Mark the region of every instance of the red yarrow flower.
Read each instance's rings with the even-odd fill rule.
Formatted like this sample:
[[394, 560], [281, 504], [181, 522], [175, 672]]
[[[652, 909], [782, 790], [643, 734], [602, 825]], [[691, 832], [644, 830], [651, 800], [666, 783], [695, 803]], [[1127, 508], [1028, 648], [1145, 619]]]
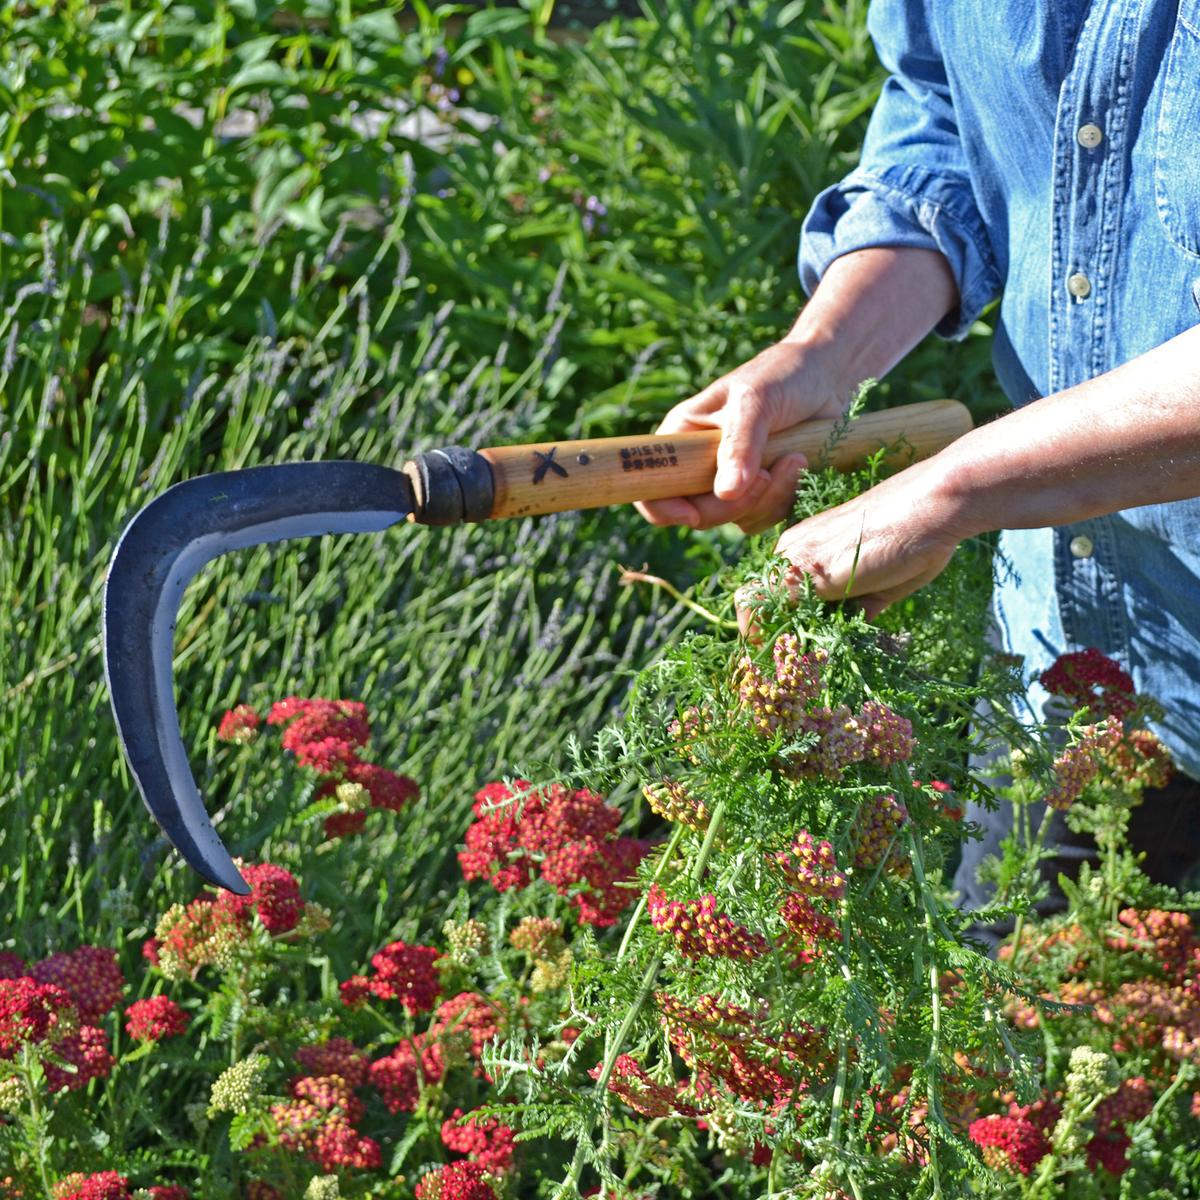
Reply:
[[339, 1075], [352, 1088], [361, 1087], [366, 1081], [370, 1065], [369, 1055], [344, 1037], [335, 1037], [321, 1045], [308, 1045], [299, 1047], [293, 1054], [294, 1061], [314, 1077]]
[[412, 1111], [416, 1108], [422, 1088], [440, 1082], [445, 1070], [445, 1056], [441, 1044], [422, 1034], [411, 1039], [401, 1042], [391, 1054], [372, 1063], [369, 1072], [370, 1083], [378, 1090], [385, 1105], [391, 1112]]
[[97, 1023], [120, 1002], [124, 991], [125, 981], [117, 960], [116, 952], [110, 948], [86, 945], [68, 953], [57, 953], [29, 967], [28, 974], [38, 983], [57, 985], [74, 1000], [81, 1022]]
[[62, 1090], [75, 1091], [83, 1089], [92, 1078], [107, 1078], [116, 1061], [109, 1051], [109, 1038], [107, 1030], [84, 1024], [76, 1032], [68, 1034], [53, 1044], [55, 1055], [76, 1068], [74, 1072], [68, 1071], [49, 1061], [43, 1064], [48, 1090], [53, 1094]]
[[451, 1118], [445, 1121], [440, 1129], [443, 1142], [450, 1150], [468, 1155], [470, 1159], [495, 1172], [506, 1172], [511, 1168], [514, 1148], [514, 1130], [494, 1118], [471, 1115], [464, 1121], [460, 1120], [464, 1115], [461, 1109], [455, 1108]]
[[[691, 1118], [699, 1116], [701, 1110], [679, 1100], [677, 1088], [657, 1081], [650, 1077], [635, 1059], [628, 1055], [620, 1055], [614, 1064], [614, 1069], [607, 1083], [607, 1090], [617, 1096], [634, 1111], [652, 1119], [661, 1119], [673, 1114]], [[597, 1065], [589, 1073], [593, 1079], [599, 1079], [603, 1071], [603, 1065]]]
[[62, 1180], [54, 1189], [55, 1200], [131, 1200], [128, 1179], [119, 1175], [116, 1171], [107, 1171], [85, 1176], [80, 1173], [69, 1175]]
[[238, 896], [224, 890], [212, 904], [216, 912], [230, 912], [245, 923], [249, 921], [251, 912], [256, 912], [264, 927], [271, 933], [276, 935], [290, 932], [297, 925], [305, 910], [305, 905], [300, 895], [299, 884], [289, 871], [274, 864], [268, 863], [247, 866], [238, 863], [243, 877], [252, 890], [248, 896]]
[[1050, 1150], [1050, 1144], [1045, 1134], [1027, 1119], [992, 1115], [974, 1121], [969, 1128], [968, 1135], [982, 1149], [985, 1162], [994, 1169], [1015, 1171], [1027, 1177]]
[[374, 955], [372, 961], [376, 974], [374, 978], [356, 976], [339, 986], [343, 1001], [348, 1007], [357, 1007], [370, 993], [381, 999], [396, 999], [412, 1014], [430, 1011], [443, 989], [435, 964], [442, 954], [433, 947], [408, 945], [399, 941], [389, 945]]
[[151, 1200], [190, 1200], [190, 1192], [188, 1188], [182, 1185], [156, 1185], [146, 1189]]
[[466, 849], [457, 856], [466, 879], [488, 878], [499, 891], [528, 887], [536, 870], [559, 895], [570, 895], [580, 923], [604, 927], [617, 923], [620, 914], [634, 899], [637, 891], [622, 885], [633, 879], [637, 866], [650, 847], [647, 842], [615, 835], [622, 814], [589, 789], [569, 790], [559, 785], [535, 792], [525, 780], [511, 786], [494, 782], [476, 793], [473, 810], [477, 819], [465, 832]]
[[1061, 655], [1040, 677], [1041, 684], [1049, 693], [1068, 699], [1079, 708], [1088, 708], [1099, 718], [1110, 716], [1123, 720], [1136, 710], [1134, 679], [1117, 663], [1092, 647], [1083, 651]]
[[438, 1008], [436, 1021], [431, 1027], [430, 1034], [443, 1040], [460, 1042], [474, 1058], [480, 1059], [486, 1044], [498, 1036], [504, 1024], [504, 1014], [496, 1005], [480, 994], [466, 992], [445, 1001]]
[[487, 1179], [487, 1169], [480, 1163], [464, 1161], [450, 1164], [423, 1176], [416, 1185], [415, 1194], [417, 1200], [497, 1200], [497, 1193]]
[[144, 1041], [156, 1041], [185, 1032], [190, 1018], [178, 1004], [165, 995], [160, 994], [135, 1002], [126, 1011], [126, 1030], [133, 1038]]
[[0, 1057], [11, 1059], [20, 1046], [26, 1043], [35, 1044], [57, 1039], [76, 1024], [77, 1014], [72, 998], [61, 988], [52, 984], [40, 984], [27, 976], [12, 980], [0, 980]]
[[239, 704], [233, 709], [225, 712], [218, 727], [217, 738], [223, 742], [243, 745], [251, 743], [257, 736], [261, 718], [256, 710], [248, 704]]
[[672, 902], [657, 885], [651, 889], [648, 905], [652, 923], [656, 929], [670, 934], [680, 952], [689, 959], [696, 960], [709, 956], [719, 956], [737, 960], [753, 961], [769, 951], [769, 943], [761, 934], [755, 933], [731, 920], [726, 914], [717, 910], [715, 895], [706, 894], [698, 900]]

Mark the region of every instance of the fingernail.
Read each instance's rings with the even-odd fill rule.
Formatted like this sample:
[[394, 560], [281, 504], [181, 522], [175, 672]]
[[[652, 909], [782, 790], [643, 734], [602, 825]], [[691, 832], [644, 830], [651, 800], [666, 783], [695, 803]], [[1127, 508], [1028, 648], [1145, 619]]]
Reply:
[[744, 487], [744, 472], [738, 467], [729, 466], [721, 468], [718, 472], [714, 484], [714, 493], [723, 499], [732, 499], [740, 495]]

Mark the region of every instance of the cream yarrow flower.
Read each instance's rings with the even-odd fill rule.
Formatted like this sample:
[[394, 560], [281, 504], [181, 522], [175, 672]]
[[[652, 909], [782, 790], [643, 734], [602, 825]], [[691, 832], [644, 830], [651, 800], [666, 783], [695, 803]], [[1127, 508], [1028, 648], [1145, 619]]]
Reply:
[[529, 979], [530, 988], [535, 994], [561, 987], [570, 979], [574, 956], [569, 948], [565, 948], [554, 961], [537, 960]]
[[0, 1081], [0, 1111], [12, 1113], [18, 1110], [28, 1096], [23, 1080], [18, 1075], [13, 1075]]
[[262, 1096], [263, 1077], [269, 1061], [265, 1054], [252, 1054], [224, 1071], [213, 1084], [207, 1114], [210, 1119], [218, 1112], [226, 1111], [237, 1114], [245, 1114], [251, 1111]]
[[347, 780], [338, 784], [336, 788], [336, 794], [339, 805], [345, 812], [353, 812], [365, 810], [369, 807], [371, 798], [368, 790], [359, 783]]
[[1066, 1089], [1069, 1098], [1083, 1103], [1106, 1096], [1115, 1090], [1120, 1082], [1118, 1067], [1112, 1055], [1084, 1046], [1079, 1046], [1072, 1051], [1066, 1078]]
[[340, 1200], [340, 1194], [339, 1183], [337, 1175], [331, 1174], [330, 1175], [316, 1176], [311, 1179], [304, 1193], [304, 1200]]
[[487, 955], [491, 948], [489, 931], [483, 922], [469, 918], [461, 922], [448, 920], [441, 926], [449, 948], [447, 956], [454, 964], [464, 967], [470, 967], [482, 956]]

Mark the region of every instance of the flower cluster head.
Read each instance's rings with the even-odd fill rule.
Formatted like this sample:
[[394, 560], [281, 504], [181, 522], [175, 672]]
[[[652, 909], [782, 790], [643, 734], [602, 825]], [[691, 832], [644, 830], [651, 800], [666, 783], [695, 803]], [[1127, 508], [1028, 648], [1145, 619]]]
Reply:
[[741, 705], [757, 731], [771, 737], [781, 731], [786, 734], [794, 733], [803, 723], [806, 712], [823, 691], [821, 669], [828, 660], [828, 652], [819, 648], [811, 655], [800, 655], [799, 640], [794, 634], [783, 634], [773, 646], [774, 678], [769, 679], [749, 656], [743, 656], [738, 662], [735, 684]]
[[182, 1185], [175, 1184], [171, 1185], [155, 1185], [145, 1189], [139, 1189], [133, 1193], [133, 1200], [190, 1200], [190, 1192], [188, 1188]]
[[660, 783], [644, 786], [642, 790], [653, 812], [667, 820], [681, 824], [698, 831], [706, 830], [712, 814], [706, 804], [682, 783], [664, 779]]
[[911, 722], [880, 702], [868, 701], [857, 714], [844, 704], [832, 706], [818, 704], [825, 687], [820, 673], [828, 660], [828, 652], [821, 648], [802, 656], [796, 635], [784, 633], [773, 646], [774, 677], [770, 679], [748, 655], [740, 658], [733, 678], [741, 710], [746, 713], [753, 728], [764, 736], [809, 737], [806, 750], [785, 753], [782, 764], [789, 775], [803, 779], [825, 778], [838, 782], [848, 766], [863, 760], [883, 765], [910, 759], [915, 743]]
[[39, 984], [29, 976], [0, 981], [0, 1057], [11, 1059], [23, 1044], [38, 1044], [57, 1040], [78, 1028], [78, 1015], [71, 997], [61, 988], [53, 984]]
[[322, 1045], [311, 1044], [299, 1047], [293, 1054], [293, 1060], [313, 1077], [336, 1076], [343, 1078], [349, 1088], [359, 1088], [366, 1082], [370, 1065], [370, 1056], [345, 1037], [335, 1037]]
[[376, 973], [372, 979], [356, 975], [340, 986], [343, 1003], [353, 1007], [360, 1003], [370, 994], [384, 1000], [397, 999], [411, 1015], [431, 1010], [442, 990], [442, 983], [435, 964], [442, 955], [434, 947], [412, 946], [397, 940], [373, 956], [372, 963]]
[[325, 831], [331, 839], [362, 831], [368, 807], [398, 811], [420, 794], [414, 779], [363, 761], [358, 753], [369, 744], [370, 726], [366, 706], [359, 701], [310, 699], [292, 696], [273, 705], [267, 719], [269, 725], [286, 725], [282, 746], [295, 754], [297, 762], [326, 778], [316, 797], [337, 796], [338, 808], [326, 818]]
[[589, 789], [569, 790], [557, 784], [538, 792], [523, 780], [512, 785], [493, 783], [476, 793], [473, 809], [476, 819], [465, 834], [466, 849], [457, 856], [466, 879], [488, 878], [499, 891], [528, 887], [536, 870], [559, 895], [570, 895], [580, 923], [604, 927], [615, 924], [621, 912], [634, 900], [634, 890], [626, 886], [649, 847], [641, 840], [615, 835], [622, 814]]
[[415, 1191], [416, 1200], [497, 1200], [497, 1192], [488, 1180], [489, 1170], [480, 1162], [460, 1161], [444, 1166], [423, 1176], [417, 1184]]
[[869, 701], [863, 705], [857, 721], [867, 731], [867, 758], [884, 765], [909, 760], [916, 745], [911, 721], [895, 713], [886, 705], [876, 701]]
[[75, 1069], [68, 1070], [50, 1061], [44, 1063], [47, 1089], [53, 1094], [62, 1090], [75, 1091], [81, 1089], [93, 1078], [107, 1078], [116, 1061], [109, 1051], [109, 1038], [106, 1030], [90, 1025], [81, 1025], [76, 1032], [69, 1033], [53, 1045], [54, 1054]]
[[1077, 743], [1067, 748], [1054, 762], [1053, 785], [1044, 798], [1048, 806], [1061, 811], [1070, 808], [1080, 796], [1086, 786], [1099, 773], [1099, 760], [1113, 751], [1121, 743], [1122, 729], [1119, 718], [1109, 715], [1101, 725], [1090, 725], [1084, 728]]
[[494, 1118], [470, 1115], [463, 1121], [464, 1114], [461, 1109], [455, 1108], [451, 1118], [445, 1121], [441, 1128], [442, 1141], [450, 1150], [467, 1155], [471, 1161], [480, 1163], [487, 1170], [498, 1173], [507, 1172], [512, 1166], [514, 1147], [514, 1130]]
[[255, 915], [270, 935], [300, 935], [321, 925], [313, 919], [315, 906], [309, 906], [301, 899], [298, 881], [286, 869], [270, 863], [246, 865], [240, 859], [235, 861], [252, 892], [243, 897], [224, 890], [217, 896], [203, 895], [186, 906], [175, 904], [158, 920], [154, 937], [143, 946], [143, 954], [166, 978], [178, 981], [194, 977], [203, 966], [213, 966], [220, 970], [236, 969], [250, 940], [252, 923]]
[[131, 1004], [126, 1011], [126, 1031], [135, 1039], [146, 1041], [156, 1041], [185, 1032], [190, 1018], [178, 1004], [165, 995], [160, 994]]
[[398, 1044], [392, 1053], [370, 1064], [369, 1078], [372, 1085], [379, 1093], [386, 1107], [393, 1113], [416, 1110], [423, 1088], [439, 1083], [446, 1070], [445, 1055], [442, 1044], [431, 1036], [417, 1035]]
[[807, 895], [795, 893], [789, 896], [781, 907], [780, 914], [795, 943], [795, 965], [812, 962], [820, 952], [820, 943], [824, 941], [842, 941], [842, 933], [836, 921], [828, 915], [817, 910]]
[[700, 761], [694, 751], [694, 744], [713, 730], [711, 711], [707, 707], [701, 708], [690, 706], [683, 709], [679, 716], [671, 721], [668, 726], [668, 732], [673, 741], [677, 743], [679, 755], [697, 765]]
[[1186, 913], [1154, 909], [1143, 911], [1127, 908], [1118, 913], [1118, 921], [1130, 931], [1127, 935], [1118, 934], [1108, 937], [1107, 946], [1119, 951], [1140, 951], [1151, 955], [1174, 982], [1183, 983], [1200, 973], [1200, 947], [1195, 938], [1191, 917]]
[[116, 1171], [106, 1171], [86, 1176], [81, 1173], [73, 1173], [63, 1178], [53, 1189], [54, 1200], [131, 1200], [128, 1179], [119, 1175]]
[[765, 937], [738, 924], [716, 908], [716, 896], [707, 893], [698, 900], [672, 901], [656, 884], [649, 894], [648, 909], [654, 929], [671, 934], [677, 948], [687, 959], [698, 960], [711, 955], [752, 962], [769, 951], [770, 946]]
[[907, 877], [911, 870], [911, 863], [899, 840], [899, 835], [908, 818], [908, 811], [893, 793], [874, 797], [862, 805], [853, 832], [855, 848], [854, 866], [856, 870], [870, 870], [885, 864], [885, 869], [901, 877]]
[[263, 1094], [263, 1083], [269, 1060], [262, 1054], [253, 1054], [226, 1069], [212, 1085], [208, 1111], [210, 1118], [216, 1113], [224, 1111], [236, 1114], [247, 1114], [256, 1107]]
[[347, 1081], [338, 1075], [295, 1079], [290, 1086], [292, 1100], [272, 1106], [271, 1113], [279, 1133], [280, 1145], [286, 1150], [305, 1153], [328, 1174], [341, 1167], [371, 1169], [381, 1166], [381, 1152], [377, 1142], [360, 1134], [352, 1126], [363, 1116], [364, 1108]]
[[1050, 1150], [1050, 1142], [1043, 1131], [1026, 1118], [992, 1115], [975, 1120], [968, 1129], [968, 1137], [982, 1148], [984, 1161], [994, 1169], [1015, 1172], [1027, 1177]]
[[808, 831], [802, 829], [792, 844], [790, 854], [779, 853], [775, 859], [793, 891], [812, 897], [832, 901], [841, 899], [845, 894], [847, 878], [838, 868], [833, 846], [827, 841], [816, 841]]
[[[97, 1007], [106, 1002], [112, 990], [85, 975], [63, 970], [63, 961], [71, 955], [56, 955], [51, 969], [45, 972], [72, 984], [80, 999], [58, 984], [38, 981], [35, 976], [50, 960], [29, 967], [29, 974], [13, 979], [0, 980], [0, 1057], [12, 1058], [23, 1044], [38, 1046], [48, 1090], [53, 1094], [65, 1089], [76, 1092], [92, 1079], [107, 1077], [115, 1061], [108, 1049], [109, 1040], [106, 1030], [79, 1022], [79, 999], [87, 1007], [88, 1014], [98, 1019]], [[108, 959], [83, 956], [82, 961], [96, 960], [107, 965]]]
[[[668, 1038], [681, 1058], [696, 1073], [692, 1088], [704, 1108], [710, 1108], [711, 1083], [718, 1080], [743, 1100], [777, 1100], [791, 1092], [797, 1067], [811, 1068], [820, 1060], [823, 1039], [812, 1026], [767, 1032], [763, 1025], [770, 1013], [765, 1007], [758, 1015], [704, 994], [688, 1005], [663, 992], [656, 996]], [[681, 1111], [679, 1101], [675, 1102], [676, 1111]]]
[[515, 948], [528, 954], [533, 961], [534, 969], [529, 980], [532, 991], [539, 993], [563, 986], [569, 978], [574, 958], [563, 937], [563, 924], [561, 920], [550, 918], [525, 917], [510, 935], [510, 942]]
[[[680, 1100], [678, 1088], [654, 1080], [632, 1056], [623, 1053], [616, 1059], [612, 1073], [606, 1086], [608, 1091], [615, 1095], [636, 1112], [651, 1119], [660, 1119], [675, 1115], [693, 1118], [699, 1115], [701, 1110]], [[598, 1079], [603, 1071], [602, 1065], [596, 1065], [589, 1073], [593, 1079]]]
[[226, 711], [220, 722], [217, 733], [217, 739], [223, 742], [244, 745], [249, 744], [257, 738], [262, 719], [256, 710], [248, 704], [239, 704], [234, 709]]
[[1095, 1050], [1087, 1046], [1078, 1046], [1071, 1053], [1066, 1080], [1067, 1096], [1083, 1103], [1109, 1095], [1116, 1089], [1119, 1083], [1119, 1075], [1117, 1065], [1111, 1054]]
[[1114, 661], [1092, 647], [1080, 652], [1062, 654], [1041, 676], [1040, 683], [1047, 692], [1068, 699], [1079, 709], [1089, 709], [1098, 720], [1111, 716], [1123, 721], [1135, 712], [1138, 706], [1133, 679]]
[[119, 1003], [123, 995], [125, 981], [117, 961], [116, 952], [109, 948], [85, 945], [71, 952], [60, 952], [28, 967], [28, 975], [39, 983], [57, 985], [73, 999], [81, 1022], [92, 1024], [98, 1022]]
[[438, 1008], [435, 1021], [430, 1030], [431, 1035], [439, 1038], [452, 1048], [462, 1046], [466, 1053], [478, 1060], [482, 1057], [484, 1047], [498, 1036], [505, 1022], [505, 1015], [494, 1003], [478, 993], [464, 992], [442, 1003]]
[[484, 923], [472, 918], [468, 918], [461, 922], [447, 920], [441, 928], [448, 945], [447, 958], [457, 965], [464, 967], [470, 967], [482, 956], [489, 954], [491, 949], [491, 940], [489, 930]]
[[338, 1176], [334, 1174], [315, 1176], [309, 1181], [304, 1193], [304, 1200], [340, 1200], [341, 1195]]

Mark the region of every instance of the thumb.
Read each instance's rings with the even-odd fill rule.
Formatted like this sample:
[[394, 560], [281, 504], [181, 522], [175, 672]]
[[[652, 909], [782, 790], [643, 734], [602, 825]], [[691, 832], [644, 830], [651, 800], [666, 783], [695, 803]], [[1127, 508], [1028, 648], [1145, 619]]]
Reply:
[[731, 395], [725, 407], [726, 420], [722, 423], [722, 435], [717, 454], [717, 470], [713, 491], [717, 498], [728, 501], [739, 498], [758, 477], [769, 432], [769, 417], [758, 397], [751, 392], [737, 396]]

